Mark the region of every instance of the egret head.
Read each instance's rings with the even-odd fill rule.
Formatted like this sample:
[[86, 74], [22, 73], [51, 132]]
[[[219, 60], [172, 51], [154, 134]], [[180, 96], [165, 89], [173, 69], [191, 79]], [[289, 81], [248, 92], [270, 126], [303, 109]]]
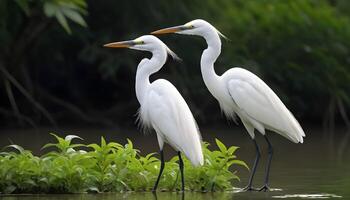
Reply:
[[115, 48], [127, 48], [144, 51], [148, 51], [153, 53], [157, 51], [161, 51], [163, 50], [176, 59], [179, 59], [175, 53], [171, 50], [160, 40], [156, 37], [152, 35], [145, 35], [132, 40], [118, 42], [114, 42], [110, 43], [104, 45], [104, 47]]
[[172, 27], [159, 30], [153, 32], [150, 34], [156, 34], [154, 35], [160, 34], [175, 33], [179, 34], [192, 35], [196, 35], [200, 36], [205, 37], [212, 33], [216, 33], [221, 36], [225, 38], [226, 38], [224, 35], [219, 32], [216, 28], [206, 21], [201, 19], [195, 19], [197, 20], [193, 20], [183, 25], [177, 26]]

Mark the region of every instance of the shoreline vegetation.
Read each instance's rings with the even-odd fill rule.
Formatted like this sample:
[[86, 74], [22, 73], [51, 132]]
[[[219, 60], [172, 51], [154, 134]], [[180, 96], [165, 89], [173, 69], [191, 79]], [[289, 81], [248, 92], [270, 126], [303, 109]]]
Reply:
[[[139, 150], [135, 149], [131, 140], [127, 139], [125, 146], [115, 142], [107, 142], [102, 136], [99, 144], [82, 144], [83, 139], [75, 135], [68, 135], [64, 137], [51, 133], [56, 138], [56, 143], [49, 143], [44, 145], [42, 149], [47, 149], [51, 151], [39, 157], [17, 145], [10, 145], [2, 149], [0, 156], [0, 195], [9, 194], [49, 194], [82, 193], [122, 192], [131, 191], [151, 191], [158, 174], [160, 162], [155, 153], [151, 153], [145, 156], [141, 156]], [[184, 158], [186, 190], [190, 191], [207, 192], [230, 190], [233, 188], [235, 181], [239, 181], [238, 171], [244, 168], [249, 169], [244, 161], [238, 160], [234, 153], [239, 147], [234, 146], [226, 147], [220, 140], [216, 139], [216, 143], [215, 150], [209, 150], [210, 143], [203, 142], [203, 151], [205, 159], [204, 165], [200, 167], [193, 167], [187, 159]], [[178, 159], [176, 155], [167, 162], [159, 186], [159, 191], [177, 191], [181, 184], [179, 174]]]

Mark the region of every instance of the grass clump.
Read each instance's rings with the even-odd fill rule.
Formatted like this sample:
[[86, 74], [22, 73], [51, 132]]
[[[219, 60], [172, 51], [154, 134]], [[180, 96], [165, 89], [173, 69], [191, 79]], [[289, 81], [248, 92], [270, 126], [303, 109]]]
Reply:
[[[145, 156], [141, 155], [139, 150], [135, 149], [132, 142], [129, 139], [125, 145], [113, 142], [106, 142], [102, 136], [99, 144], [87, 144], [73, 143], [73, 140], [83, 140], [79, 136], [69, 135], [64, 138], [52, 134], [58, 142], [46, 144], [43, 148], [49, 148], [53, 150], [39, 157], [17, 145], [8, 145], [0, 155], [0, 193], [4, 194], [17, 193], [70, 193], [95, 192], [150, 191], [155, 183], [159, 170], [160, 164], [159, 159], [155, 157], [155, 153], [151, 153]], [[223, 143], [216, 139], [217, 150], [212, 151], [208, 149], [209, 143], [203, 143], [203, 149], [205, 161], [204, 165], [200, 167], [193, 167], [188, 159], [184, 158], [185, 170], [185, 182], [187, 190], [196, 191], [209, 191], [228, 190], [233, 187], [234, 180], [238, 180], [237, 171], [236, 166], [240, 165], [248, 168], [246, 164], [242, 161], [237, 159], [234, 154], [238, 147], [232, 146], [228, 148]], [[178, 157], [176, 156], [166, 163], [162, 178], [159, 185], [159, 190], [172, 191], [179, 189], [181, 184], [178, 163]]]

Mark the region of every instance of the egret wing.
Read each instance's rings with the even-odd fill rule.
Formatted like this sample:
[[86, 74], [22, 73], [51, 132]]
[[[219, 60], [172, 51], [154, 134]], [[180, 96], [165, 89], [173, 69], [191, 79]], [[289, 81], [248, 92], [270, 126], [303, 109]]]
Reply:
[[203, 164], [203, 157], [201, 145], [201, 137], [194, 118], [188, 106], [183, 98], [174, 86], [166, 80], [161, 79], [153, 82], [148, 92], [146, 101], [147, 111], [152, 125], [163, 139], [175, 148], [185, 154], [194, 165], [199, 165]]
[[252, 73], [246, 70], [239, 68], [240, 69], [232, 68], [236, 70], [230, 71], [230, 78], [228, 81], [228, 88], [231, 96], [241, 110], [241, 111], [246, 113], [248, 116], [261, 123], [266, 127], [288, 138], [295, 142], [303, 142], [303, 136], [305, 136], [304, 132], [295, 118], [278, 97], [262, 80]]

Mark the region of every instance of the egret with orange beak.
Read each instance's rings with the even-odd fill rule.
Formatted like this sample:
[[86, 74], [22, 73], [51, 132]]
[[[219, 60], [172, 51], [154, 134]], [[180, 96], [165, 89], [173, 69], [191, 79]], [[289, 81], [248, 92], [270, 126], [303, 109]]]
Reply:
[[159, 175], [152, 191], [156, 191], [165, 165], [163, 151], [163, 147], [165, 142], [169, 144], [178, 152], [180, 173], [181, 171], [182, 185], [181, 190], [184, 191], [184, 167], [181, 152], [189, 159], [194, 166], [201, 166], [204, 162], [201, 143], [201, 137], [194, 118], [186, 102], [176, 88], [168, 81], [164, 79], [160, 79], [150, 82], [149, 77], [152, 74], [160, 70], [165, 63], [169, 54], [176, 59], [178, 58], [175, 53], [170, 50], [163, 42], [154, 36], [146, 35], [130, 41], [117, 42], [106, 44], [105, 47], [116, 48], [127, 48], [151, 52], [153, 56], [149, 59], [145, 57], [139, 64], [137, 68], [135, 89], [137, 98], [140, 104], [140, 108], [138, 114], [139, 121], [143, 128], [153, 128], [156, 132], [160, 150], [160, 155], [161, 161]]
[[205, 39], [208, 46], [203, 52], [200, 63], [202, 76], [208, 89], [217, 100], [222, 110], [229, 119], [235, 120], [237, 115], [241, 120], [246, 129], [253, 141], [256, 151], [256, 156], [248, 184], [243, 190], [255, 190], [252, 186], [253, 179], [260, 156], [260, 151], [255, 139], [254, 129], [258, 130], [264, 137], [268, 146], [268, 159], [264, 184], [259, 190], [264, 191], [269, 190], [269, 176], [271, 160], [272, 160], [273, 149], [265, 131], [270, 130], [275, 132], [295, 143], [303, 143], [303, 137], [305, 137], [305, 133], [295, 118], [269, 86], [256, 75], [245, 69], [236, 67], [230, 69], [220, 76], [215, 73], [214, 64], [221, 52], [221, 43], [220, 36], [225, 37], [213, 26], [209, 23], [201, 19], [197, 19], [180, 26], [171, 27], [152, 32], [152, 34], [159, 34], [176, 33], [180, 34], [201, 36]]

